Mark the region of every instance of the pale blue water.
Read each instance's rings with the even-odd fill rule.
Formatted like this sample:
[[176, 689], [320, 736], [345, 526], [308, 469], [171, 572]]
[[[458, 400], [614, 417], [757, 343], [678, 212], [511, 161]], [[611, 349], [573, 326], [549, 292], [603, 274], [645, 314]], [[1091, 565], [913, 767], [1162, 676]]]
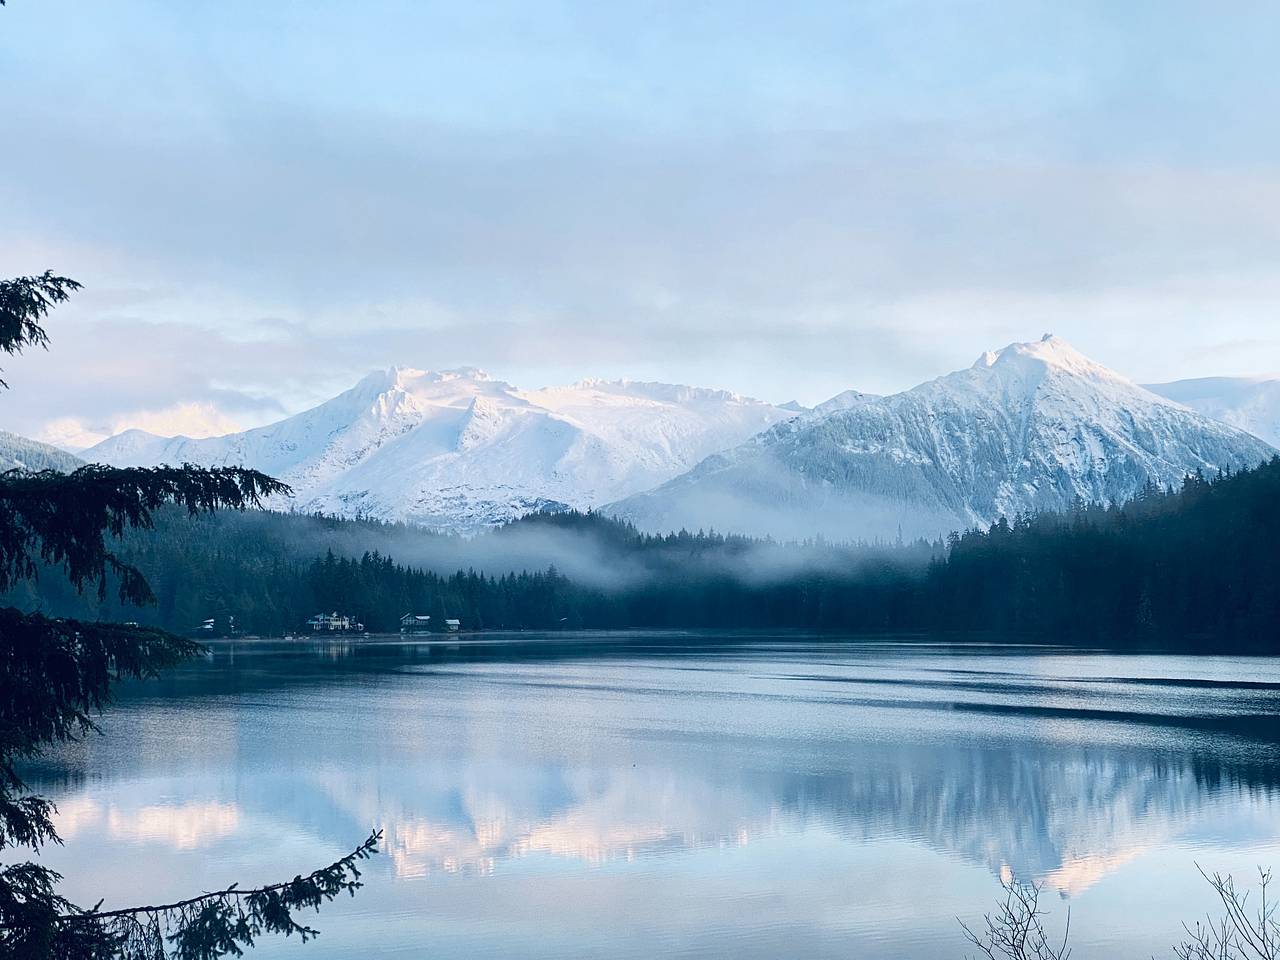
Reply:
[[1086, 654], [1043, 649], [755, 638], [749, 641], [648, 634], [451, 644], [237, 642], [130, 695], [106, 716], [104, 732], [35, 770], [32, 781], [57, 799], [65, 845], [44, 858], [67, 876], [64, 893], [85, 904], [106, 896], [106, 907], [162, 901], [238, 881], [245, 885], [284, 879], [334, 859], [380, 825], [387, 837], [359, 895], [322, 910], [318, 941], [265, 940], [252, 957], [347, 958], [962, 957], [956, 915], [976, 920], [995, 898], [1001, 871], [1046, 883], [1053, 928], [1070, 905], [1077, 959], [1167, 955], [1184, 919], [1202, 915], [1213, 903], [1193, 863], [1246, 876], [1258, 864], [1280, 865], [1280, 660]]

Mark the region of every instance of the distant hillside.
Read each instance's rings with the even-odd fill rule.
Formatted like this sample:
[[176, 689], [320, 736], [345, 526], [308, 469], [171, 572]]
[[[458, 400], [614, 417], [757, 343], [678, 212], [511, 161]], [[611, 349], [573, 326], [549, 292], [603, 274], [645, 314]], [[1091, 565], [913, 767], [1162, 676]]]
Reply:
[[1280, 380], [1248, 378], [1208, 377], [1148, 385], [1146, 389], [1184, 405], [1198, 412], [1250, 433], [1274, 446], [1280, 446]]
[[[141, 609], [118, 604], [110, 587], [104, 600], [92, 589], [78, 595], [54, 569], [0, 598], [4, 604], [86, 619], [133, 620], [185, 633], [204, 618], [233, 616], [246, 631], [277, 635], [300, 627], [307, 617], [321, 610], [350, 613], [374, 631], [395, 630], [404, 613], [429, 614], [440, 624], [446, 616], [461, 618], [469, 628], [548, 629], [571, 627], [791, 625], [795, 612], [790, 597], [814, 572], [875, 580], [889, 569], [900, 582], [923, 574], [942, 543], [880, 548], [820, 544], [784, 545], [716, 534], [651, 536], [602, 515], [571, 512], [530, 516], [474, 537], [432, 533], [410, 525], [258, 511], [220, 513], [192, 518], [172, 508], [157, 515], [155, 529], [131, 532], [116, 552], [120, 559], [141, 568], [159, 600], [155, 606]], [[862, 626], [884, 623], [871, 602], [860, 605]]]
[[8, 432], [0, 431], [0, 471], [18, 468], [33, 471], [51, 469], [68, 472], [82, 465], [84, 461], [77, 457], [53, 446], [36, 441]]

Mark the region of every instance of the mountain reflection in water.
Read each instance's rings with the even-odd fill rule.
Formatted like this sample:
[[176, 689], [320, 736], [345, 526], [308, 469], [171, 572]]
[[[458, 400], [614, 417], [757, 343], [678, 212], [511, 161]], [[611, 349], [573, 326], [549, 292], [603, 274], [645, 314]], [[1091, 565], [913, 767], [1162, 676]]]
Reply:
[[[55, 796], [66, 847], [46, 854], [73, 898], [147, 901], [239, 880], [254, 882], [323, 862], [380, 824], [387, 835], [361, 896], [316, 921], [326, 934], [306, 956], [334, 956], [376, 927], [392, 951], [431, 941], [438, 956], [535, 955], [531, 939], [546, 938], [546, 955], [767, 955], [800, 935], [812, 956], [875, 955], [962, 956], [947, 938], [954, 913], [984, 910], [1000, 874], [1040, 880], [1099, 921], [1092, 956], [1122, 956], [1173, 940], [1184, 910], [1203, 912], [1192, 861], [1228, 867], [1271, 859], [1280, 835], [1276, 731], [1280, 660], [1079, 654], [1050, 648], [651, 635], [609, 635], [577, 641], [522, 637], [483, 643], [226, 643], [158, 683], [131, 687], [103, 724], [106, 735], [74, 746], [27, 772], [35, 786]], [[1149, 869], [1185, 865], [1161, 908], [1104, 931], [1108, 912], [1148, 897]], [[929, 893], [907, 903], [884, 903], [856, 889], [870, 881]], [[685, 891], [690, 917], [655, 893], [654, 882]], [[522, 921], [533, 889], [551, 900]], [[521, 892], [519, 907], [501, 898], [508, 882]]]

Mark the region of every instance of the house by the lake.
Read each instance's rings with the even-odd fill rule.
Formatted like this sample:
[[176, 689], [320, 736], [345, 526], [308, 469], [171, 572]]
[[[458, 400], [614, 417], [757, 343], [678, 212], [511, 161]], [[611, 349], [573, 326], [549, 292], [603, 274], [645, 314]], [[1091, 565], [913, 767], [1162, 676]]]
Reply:
[[400, 632], [404, 634], [429, 633], [431, 617], [428, 615], [420, 615], [408, 613], [400, 617]]
[[446, 631], [451, 632], [456, 632], [460, 630], [461, 623], [459, 619], [445, 619], [444, 623]]
[[342, 615], [335, 611], [329, 614], [318, 613], [307, 621], [307, 626], [315, 632], [319, 633], [328, 632], [363, 632], [364, 624], [347, 615]]

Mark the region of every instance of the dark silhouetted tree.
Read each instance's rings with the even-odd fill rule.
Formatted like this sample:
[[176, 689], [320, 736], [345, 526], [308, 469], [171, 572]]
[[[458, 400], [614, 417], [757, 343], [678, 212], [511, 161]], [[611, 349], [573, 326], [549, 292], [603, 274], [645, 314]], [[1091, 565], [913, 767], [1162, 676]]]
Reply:
[[[78, 592], [92, 586], [103, 600], [112, 586], [120, 604], [152, 604], [155, 598], [144, 574], [112, 549], [127, 531], [151, 529], [157, 509], [177, 507], [191, 517], [216, 510], [259, 507], [264, 496], [289, 492], [284, 484], [253, 470], [234, 468], [200, 469], [193, 466], [121, 469], [90, 465], [70, 473], [10, 471], [0, 474], [0, 591], [57, 572]], [[49, 747], [96, 731], [95, 716], [109, 703], [114, 685], [124, 678], [147, 678], [199, 652], [199, 644], [153, 627], [49, 618], [10, 607], [0, 609], [0, 849], [23, 847], [35, 851], [49, 843], [58, 843], [51, 802], [26, 790], [17, 765]], [[304, 941], [316, 932], [292, 916], [360, 886], [358, 863], [376, 851], [377, 832], [346, 857], [312, 874], [256, 890], [229, 889], [166, 905], [107, 911], [81, 908], [55, 893], [60, 875], [32, 861], [0, 866], [0, 954], [37, 960], [94, 960], [109, 957], [194, 960], [239, 953], [263, 933], [299, 934]], [[0, 282], [0, 349], [11, 355], [49, 342], [41, 323], [50, 309], [80, 287], [75, 281], [49, 273]]]

